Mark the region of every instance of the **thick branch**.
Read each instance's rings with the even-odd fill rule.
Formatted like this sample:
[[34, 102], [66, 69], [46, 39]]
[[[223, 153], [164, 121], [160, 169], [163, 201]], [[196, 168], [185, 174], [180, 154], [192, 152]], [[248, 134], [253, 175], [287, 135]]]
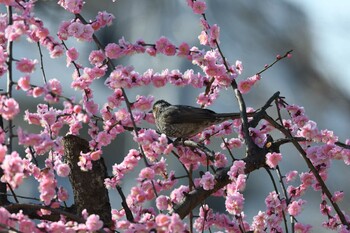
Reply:
[[[84, 223], [85, 221], [83, 218], [79, 217], [75, 214], [71, 213], [70, 209], [52, 208], [48, 206], [44, 206], [35, 204], [11, 204], [5, 207], [11, 213], [18, 213], [22, 209], [23, 213], [32, 219], [39, 219], [51, 221], [56, 221], [60, 220], [61, 216], [62, 215], [66, 216], [69, 219], [80, 223]], [[43, 210], [41, 209], [48, 210], [51, 212], [49, 215], [42, 215], [38, 214], [38, 211]]]
[[[228, 167], [217, 171], [215, 176], [216, 180], [216, 184], [212, 190], [205, 190], [202, 188], [198, 188], [188, 193], [182, 203], [174, 207], [174, 212], [178, 214], [181, 218], [185, 218], [192, 210], [205, 200], [212, 194], [224, 187], [230, 183], [229, 176], [228, 178], [227, 172], [231, 169]], [[251, 156], [247, 156], [243, 159], [246, 163], [245, 172], [247, 174], [253, 171], [265, 166], [265, 156], [268, 150], [264, 148], [259, 148], [253, 152]]]
[[71, 172], [69, 177], [73, 188], [75, 206], [78, 214], [80, 214], [82, 210], [86, 209], [89, 214], [97, 214], [106, 225], [111, 225], [111, 208], [109, 200], [108, 192], [104, 184], [104, 180], [107, 175], [107, 171], [102, 157], [99, 161], [94, 161], [92, 170], [88, 171], [82, 171], [78, 165], [80, 154], [81, 152], [85, 153], [89, 152], [89, 145], [87, 141], [76, 136], [72, 135], [64, 136], [63, 142], [64, 142], [65, 157], [67, 162], [71, 169]]

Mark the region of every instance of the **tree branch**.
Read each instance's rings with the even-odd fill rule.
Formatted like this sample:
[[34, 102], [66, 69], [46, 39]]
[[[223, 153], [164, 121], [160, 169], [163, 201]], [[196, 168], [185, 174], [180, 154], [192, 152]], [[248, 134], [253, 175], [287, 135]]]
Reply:
[[90, 151], [88, 141], [73, 135], [66, 135], [63, 139], [66, 160], [71, 169], [69, 177], [73, 190], [75, 207], [78, 214], [85, 209], [87, 210], [89, 214], [98, 214], [103, 222], [107, 225], [112, 225], [111, 214], [111, 208], [109, 200], [108, 191], [105, 187], [104, 180], [107, 176], [107, 171], [102, 157], [97, 161], [93, 161], [93, 166], [91, 171], [82, 171], [78, 165], [80, 154], [81, 152], [86, 153]]

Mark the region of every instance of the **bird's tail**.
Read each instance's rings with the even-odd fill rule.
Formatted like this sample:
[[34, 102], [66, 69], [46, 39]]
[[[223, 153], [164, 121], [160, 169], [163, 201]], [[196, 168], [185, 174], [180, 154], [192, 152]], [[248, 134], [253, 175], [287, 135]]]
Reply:
[[[218, 113], [216, 114], [217, 118], [227, 119], [225, 120], [234, 119], [239, 119], [241, 118], [241, 114], [239, 113]], [[249, 117], [252, 117], [254, 114], [254, 112], [250, 112], [252, 113], [247, 113], [248, 118]]]

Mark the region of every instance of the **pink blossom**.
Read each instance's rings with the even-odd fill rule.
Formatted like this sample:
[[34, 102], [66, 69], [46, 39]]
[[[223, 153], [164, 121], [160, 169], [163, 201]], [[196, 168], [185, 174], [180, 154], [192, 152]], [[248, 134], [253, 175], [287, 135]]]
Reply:
[[92, 24], [93, 29], [96, 30], [100, 29], [101, 27], [110, 26], [115, 18], [112, 14], [105, 11], [101, 12], [98, 12], [97, 16], [96, 17], [96, 22], [95, 20]]
[[217, 152], [216, 154], [215, 152], [215, 157], [214, 166], [216, 166], [218, 168], [222, 168], [226, 166], [227, 166], [228, 162], [226, 155], [222, 154], [224, 153]]
[[199, 41], [201, 45], [208, 45], [208, 36], [206, 32], [207, 31], [202, 31], [200, 35], [198, 37]]
[[99, 216], [94, 214], [90, 215], [86, 220], [86, 226], [89, 231], [96, 231], [102, 228], [103, 226], [103, 222], [101, 221]]
[[8, 25], [5, 30], [5, 37], [10, 41], [15, 41], [17, 39], [26, 32], [26, 27], [23, 21], [15, 21], [12, 25]]
[[[337, 232], [340, 233], [350, 233], [350, 231], [347, 226], [348, 225], [339, 225], [337, 228]], [[311, 226], [309, 226], [309, 227], [311, 231]], [[310, 230], [309, 232], [305, 232], [307, 233], [311, 232]]]
[[170, 83], [175, 85], [178, 86], [184, 86], [189, 84], [190, 80], [191, 79], [184, 79], [184, 78], [182, 74], [179, 70], [173, 70], [167, 75], [169, 75], [168, 79]]
[[158, 88], [161, 87], [165, 86], [167, 82], [167, 77], [163, 75], [158, 74], [160, 73], [156, 73], [152, 76], [151, 80], [154, 86]]
[[297, 222], [294, 227], [295, 232], [298, 233], [308, 233], [312, 232], [311, 229], [312, 231], [312, 226], [307, 224], [303, 224], [299, 222]]
[[170, 232], [188, 232], [188, 231], [185, 224], [182, 220], [178, 214], [174, 213], [170, 216], [171, 221], [169, 225], [169, 228]]
[[74, 21], [76, 22], [73, 22], [68, 26], [67, 31], [69, 36], [72, 36], [77, 38], [81, 37], [84, 32], [84, 24], [78, 21]]
[[60, 163], [62, 164], [60, 164], [56, 167], [57, 175], [61, 176], [62, 177], [67, 177], [69, 175], [70, 171], [70, 166], [69, 168], [68, 164]]
[[[18, 228], [20, 232], [35, 232], [35, 230], [37, 230], [35, 223], [30, 219], [27, 216], [23, 217], [25, 216], [21, 217], [23, 216], [19, 217], [18, 218], [19, 222], [18, 225], [19, 223], [19, 228]], [[17, 213], [17, 215], [22, 215], [22, 213]]]
[[249, 79], [241, 81], [238, 84], [238, 90], [243, 94], [245, 94], [249, 92], [251, 88], [254, 84], [254, 83], [256, 83], [251, 80], [247, 80]]
[[230, 180], [235, 180], [238, 175], [240, 174], [244, 174], [245, 167], [246, 163], [244, 161], [240, 160], [236, 160], [230, 168], [230, 172], [229, 170], [228, 175], [230, 178]]
[[192, 5], [193, 12], [196, 14], [204, 14], [204, 13], [206, 10], [207, 9], [206, 4], [204, 1], [196, 0], [198, 1], [194, 1]]
[[131, 187], [130, 194], [127, 199], [127, 203], [130, 205], [138, 205], [146, 201], [146, 190], [137, 186]]
[[53, 46], [49, 48], [50, 53], [50, 57], [52, 58], [56, 58], [61, 56], [62, 54], [63, 56], [64, 50], [64, 49], [62, 45], [58, 44], [54, 44]]
[[119, 185], [121, 181], [118, 181], [116, 177], [111, 177], [113, 178], [105, 178], [104, 183], [104, 184], [107, 190], [108, 189], [113, 189], [118, 185]]
[[0, 163], [2, 163], [5, 157], [7, 150], [7, 146], [0, 144]]
[[18, 140], [19, 144], [28, 146], [32, 146], [41, 144], [43, 142], [43, 138], [40, 135], [32, 133], [28, 133], [24, 131], [20, 128], [18, 128], [17, 132], [18, 136]]
[[94, 101], [90, 100], [91, 101], [86, 101], [84, 102], [84, 106], [87, 112], [92, 115], [96, 114], [98, 111], [98, 103], [97, 105]]
[[176, 51], [176, 47], [165, 37], [162, 37], [158, 40], [157, 40], [155, 44], [156, 48], [157, 51], [164, 54], [168, 56], [172, 56], [175, 55]]
[[294, 201], [288, 205], [288, 213], [293, 216], [296, 216], [300, 214], [302, 210], [302, 206], [305, 202], [306, 201], [299, 199], [301, 200], [295, 201]]
[[153, 47], [147, 47], [146, 49], [146, 53], [151, 56], [154, 57], [155, 57], [157, 53], [157, 49], [156, 51], [155, 47], [151, 46]]
[[37, 87], [33, 88], [33, 93], [32, 93], [34, 98], [36, 98], [40, 96], [44, 93], [44, 89], [41, 87]]
[[204, 72], [209, 76], [212, 77], [217, 77], [221, 76], [225, 74], [226, 70], [223, 64], [215, 64], [211, 63], [206, 66], [203, 67]]
[[202, 186], [204, 190], [210, 190], [214, 188], [215, 182], [215, 177], [209, 172], [205, 172], [205, 174], [201, 177], [200, 181], [200, 185]]
[[265, 212], [259, 211], [257, 215], [253, 217], [253, 220], [252, 227], [254, 230], [254, 232], [265, 232], [266, 227], [267, 223], [266, 225], [267, 216]]
[[31, 76], [27, 75], [22, 77], [18, 80], [18, 85], [23, 91], [27, 91], [31, 89], [30, 81], [30, 77]]
[[318, 131], [316, 122], [309, 120], [300, 130], [299, 135], [306, 138], [306, 139], [310, 139], [309, 140], [317, 136], [318, 135]]
[[166, 229], [167, 229], [170, 222], [170, 216], [164, 214], [161, 214], [157, 215], [155, 220], [157, 225], [158, 226], [162, 227], [166, 227]]
[[24, 120], [26, 121], [30, 124], [41, 125], [41, 121], [40, 123], [41, 118], [39, 114], [35, 113], [31, 113], [27, 110], [25, 111]]
[[332, 199], [333, 202], [339, 202], [343, 200], [344, 196], [344, 192], [342, 191], [337, 191], [335, 192], [334, 193]]
[[156, 205], [159, 210], [167, 210], [169, 205], [169, 197], [168, 197], [164, 195], [161, 195], [157, 197], [156, 201]]
[[266, 133], [264, 133], [260, 130], [255, 128], [249, 128], [251, 138], [252, 138], [255, 144], [261, 148], [263, 148], [266, 143], [267, 137]]
[[63, 23], [62, 21], [59, 27], [58, 32], [57, 34], [60, 40], [67, 40], [69, 35], [68, 34], [68, 28], [70, 24], [71, 23], [67, 21], [63, 21]]
[[235, 193], [226, 197], [225, 204], [226, 209], [230, 214], [235, 215], [240, 215], [243, 210], [244, 198], [242, 194], [238, 192], [235, 192]]
[[176, 46], [172, 44], [171, 45], [170, 43], [166, 45], [164, 49], [163, 53], [168, 56], [174, 56], [176, 53]]
[[115, 89], [111, 96], [108, 97], [108, 105], [110, 108], [114, 108], [120, 106], [121, 103], [124, 99], [121, 89], [117, 88], [118, 89]]
[[39, 184], [40, 198], [44, 203], [45, 205], [49, 205], [53, 198], [55, 197], [56, 193], [55, 188], [56, 190], [56, 181], [54, 177], [54, 174], [52, 170], [47, 168], [47, 169], [42, 170], [41, 174], [38, 180], [39, 180]]
[[58, 3], [60, 5], [66, 10], [74, 14], [79, 14], [81, 10], [84, 3], [84, 1], [82, 0], [59, 0]]
[[0, 64], [5, 65], [6, 61], [8, 57], [8, 55], [3, 47], [0, 47]]
[[338, 141], [338, 138], [335, 134], [334, 136], [334, 132], [329, 130], [321, 130], [321, 141], [324, 143], [329, 144], [333, 144]]
[[[218, 86], [221, 86], [226, 88], [230, 86], [233, 80], [233, 76], [226, 73], [226, 71], [223, 65], [216, 68], [218, 68], [217, 71], [219, 75], [215, 75], [215, 82], [219, 83], [218, 84]], [[225, 73], [220, 73], [223, 72]]]
[[5, 144], [6, 135], [5, 131], [1, 128], [0, 129], [0, 144]]
[[94, 30], [90, 24], [85, 24], [83, 28], [83, 33], [77, 38], [78, 40], [87, 41], [92, 41], [92, 35], [93, 37]]
[[60, 96], [62, 93], [62, 87], [60, 81], [57, 79], [53, 79], [49, 80], [47, 85], [47, 89], [53, 93], [54, 94], [58, 96]]
[[13, 189], [17, 188], [22, 182], [25, 177], [24, 173], [25, 171], [25, 163], [20, 157], [18, 153], [14, 151], [10, 154], [5, 156], [1, 165], [2, 170], [3, 169], [4, 173], [2, 177], [1, 178], [1, 182], [6, 182], [10, 184]]
[[96, 161], [100, 159], [102, 154], [102, 150], [94, 150], [96, 151], [92, 151], [90, 154], [90, 157], [92, 161]]
[[212, 47], [216, 47], [216, 43], [218, 43], [219, 45], [220, 41], [219, 39], [220, 33], [220, 27], [216, 24], [215, 24], [211, 26], [209, 34], [209, 39], [208, 41], [210, 46]]
[[157, 131], [149, 129], [147, 130], [140, 130], [139, 133], [138, 137], [134, 137], [134, 140], [138, 142], [141, 146], [142, 145], [146, 156], [152, 161], [153, 161], [158, 158], [159, 154], [165, 153], [169, 153], [173, 147], [172, 144], [168, 144], [167, 139], [167, 137], [163, 134], [159, 136], [156, 132]]
[[80, 155], [78, 165], [82, 171], [88, 171], [92, 169], [92, 161], [90, 157], [89, 153], [82, 153], [81, 151]]
[[188, 44], [184, 42], [180, 44], [178, 50], [177, 56], [182, 57], [187, 57], [188, 59], [190, 52], [190, 48]]
[[307, 172], [305, 173], [301, 173], [300, 175], [300, 179], [302, 183], [302, 185], [306, 186], [307, 187], [311, 185], [315, 182], [315, 178], [312, 173]]
[[[48, 110], [47, 112], [42, 113], [42, 122], [43, 120], [42, 124], [43, 124], [50, 125], [49, 126], [54, 124], [56, 122], [57, 118], [57, 112], [56, 112], [52, 110]], [[40, 106], [39, 104], [38, 108]]]
[[101, 65], [104, 61], [105, 57], [105, 53], [104, 55], [103, 51], [99, 50], [93, 50], [90, 54], [89, 56], [89, 60], [92, 65]]
[[272, 152], [272, 153], [270, 152], [266, 154], [266, 164], [271, 168], [275, 168], [282, 159], [282, 157], [281, 153]]
[[25, 58], [22, 59], [16, 62], [16, 69], [24, 73], [33, 73], [35, 68], [35, 65], [39, 62], [36, 59], [32, 60]]
[[112, 137], [109, 133], [105, 131], [100, 131], [96, 138], [97, 139], [95, 139], [99, 146], [100, 147], [109, 145], [111, 141]]
[[150, 179], [154, 179], [155, 175], [154, 170], [152, 168], [148, 167], [144, 168], [140, 171], [139, 176], [139, 177], [141, 180]]
[[136, 102], [133, 103], [133, 107], [134, 107], [140, 110], [144, 111], [150, 109], [152, 107], [152, 103], [154, 99], [154, 97], [152, 96], [146, 96], [148, 97], [137, 95], [136, 98]]
[[[285, 199], [281, 200], [280, 201], [279, 195], [274, 191], [270, 192], [268, 196], [266, 197], [265, 202], [267, 209], [266, 214], [267, 212], [268, 218], [272, 220], [268, 221], [268, 227], [271, 228], [278, 228], [280, 229], [280, 223], [281, 223], [283, 219], [283, 215], [282, 211], [285, 211], [286, 205]], [[279, 232], [282, 232], [282, 230], [279, 230]]]
[[131, 171], [137, 166], [140, 159], [140, 154], [137, 150], [131, 149], [127, 155], [125, 156], [123, 161], [121, 162], [123, 163], [113, 165], [112, 170], [112, 172], [115, 177], [117, 182], [120, 182], [122, 178], [123, 178], [125, 174]]
[[1, 224], [5, 224], [5, 226], [8, 225], [9, 221], [10, 217], [11, 219], [11, 214], [9, 213], [7, 209], [1, 206], [0, 209], [0, 222]]
[[20, 112], [19, 105], [15, 99], [6, 97], [7, 96], [4, 95], [0, 96], [0, 116], [1, 114], [3, 118], [7, 120], [11, 120]]
[[186, 195], [190, 190], [188, 186], [180, 185], [182, 186], [180, 186], [172, 191], [170, 195], [171, 202], [175, 203], [179, 203], [184, 199]]
[[204, 78], [198, 73], [196, 75], [192, 69], [188, 69], [190, 70], [186, 70], [183, 74], [183, 79], [188, 80], [190, 80], [186, 82], [188, 83], [195, 87], [195, 88], [199, 88], [203, 87]]
[[109, 43], [105, 48], [105, 52], [107, 57], [111, 59], [115, 59], [120, 58], [123, 54], [123, 52], [119, 45], [118, 45], [114, 43]]
[[235, 64], [235, 68], [237, 68], [235, 70], [239, 73], [237, 74], [242, 74], [243, 70], [243, 63], [241, 61], [237, 60]]
[[15, 2], [15, 0], [0, 0], [0, 3], [2, 3], [9, 6], [13, 5]]
[[226, 190], [227, 194], [230, 195], [235, 193], [236, 192], [240, 192], [244, 191], [244, 190], [246, 186], [246, 175], [244, 174], [239, 174], [234, 180], [233, 178], [231, 183], [227, 185]]
[[46, 28], [42, 26], [39, 27], [34, 29], [32, 33], [32, 34], [29, 35], [32, 40], [36, 42], [39, 42], [40, 40], [44, 40], [45, 38], [49, 36], [49, 30]]
[[291, 114], [292, 118], [302, 115], [306, 114], [305, 113], [305, 112], [304, 108], [296, 105], [287, 105], [286, 109], [287, 109], [290, 114]]
[[198, 104], [202, 105], [206, 107], [211, 105], [213, 102], [218, 96], [218, 92], [214, 90], [213, 91], [213, 92], [208, 95], [209, 94], [205, 94], [205, 92], [200, 93], [197, 98], [197, 104]]
[[78, 50], [77, 52], [76, 48], [73, 47], [73, 48], [68, 49], [66, 52], [67, 60], [66, 58], [67, 67], [73, 62], [71, 61], [76, 61], [78, 59], [79, 55]]
[[130, 75], [133, 69], [132, 67], [127, 67], [117, 66], [111, 73], [109, 77], [106, 79], [105, 83], [109, 88], [113, 89], [120, 88], [124, 88], [131, 87], [132, 79], [131, 81]]
[[192, 8], [193, 6], [193, 2], [195, 1], [191, 0], [186, 0], [188, 6]]
[[64, 188], [63, 187], [59, 187], [58, 191], [57, 196], [60, 202], [61, 201], [67, 201], [69, 197], [68, 191]]
[[296, 171], [292, 171], [288, 172], [285, 176], [286, 178], [286, 182], [290, 182], [294, 180], [295, 180], [295, 179], [298, 174], [298, 172]]
[[242, 142], [241, 139], [237, 138], [232, 138], [228, 140], [227, 139], [226, 137], [224, 140], [224, 143], [221, 143], [220, 147], [225, 150], [225, 149], [229, 149], [240, 148], [242, 146]]

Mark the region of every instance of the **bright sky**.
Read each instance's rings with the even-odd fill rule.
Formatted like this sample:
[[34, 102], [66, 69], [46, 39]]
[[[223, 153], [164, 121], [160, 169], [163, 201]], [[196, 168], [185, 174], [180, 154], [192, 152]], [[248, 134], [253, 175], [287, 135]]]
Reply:
[[315, 59], [314, 62], [322, 62], [322, 65], [317, 65], [321, 71], [325, 70], [328, 77], [331, 82], [338, 83], [341, 88], [350, 96], [350, 34], [350, 0], [339, 0], [335, 1], [323, 0], [312, 1], [298, 0], [286, 0], [297, 5], [303, 10], [308, 18], [310, 23], [316, 57], [320, 57], [320, 59]]

